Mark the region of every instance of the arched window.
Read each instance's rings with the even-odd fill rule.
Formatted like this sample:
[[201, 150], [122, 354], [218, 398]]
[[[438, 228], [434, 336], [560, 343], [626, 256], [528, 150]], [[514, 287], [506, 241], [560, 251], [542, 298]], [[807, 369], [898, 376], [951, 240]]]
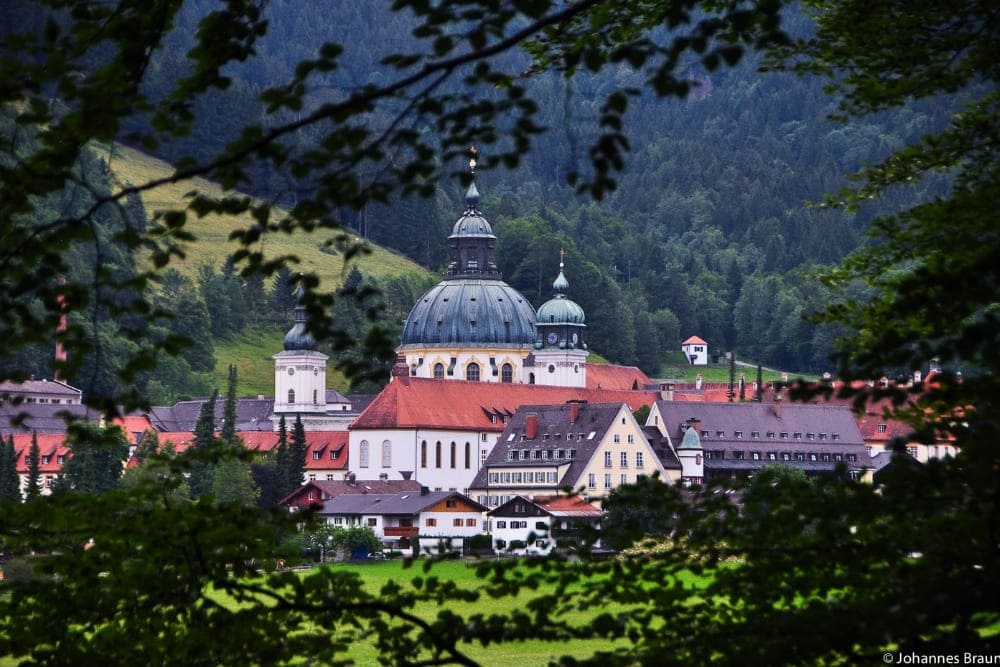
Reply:
[[453, 440], [450, 445], [450, 466], [453, 470], [456, 466], [456, 444]]
[[436, 468], [441, 468], [442, 464], [442, 451], [441, 442], [437, 440], [435, 451], [436, 464]]
[[370, 454], [368, 441], [362, 440], [359, 446], [359, 466], [365, 468], [369, 467], [369, 454]]
[[465, 468], [470, 470], [471, 466], [471, 446], [469, 442], [465, 442], [465, 448], [464, 452], [465, 456]]
[[470, 363], [466, 368], [466, 380], [471, 381], [480, 381], [480, 366], [476, 363]]
[[504, 363], [501, 368], [501, 382], [506, 383], [512, 383], [513, 379], [513, 369], [512, 365], [508, 363]]
[[530, 373], [529, 376], [529, 384], [535, 385], [535, 377], [534, 373]]
[[427, 440], [421, 442], [420, 457], [421, 465], [422, 469], [427, 467]]
[[382, 467], [386, 468], [391, 467], [391, 441], [385, 440], [382, 444]]
[[436, 379], [444, 379], [444, 365], [441, 363], [436, 363], [433, 368], [433, 377]]
[[288, 394], [288, 403], [290, 404], [294, 404], [295, 402], [295, 393], [294, 389], [289, 389]]

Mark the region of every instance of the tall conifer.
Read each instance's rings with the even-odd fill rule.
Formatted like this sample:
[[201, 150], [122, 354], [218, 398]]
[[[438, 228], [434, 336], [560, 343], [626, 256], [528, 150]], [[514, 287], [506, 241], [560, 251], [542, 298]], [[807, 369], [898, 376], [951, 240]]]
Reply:
[[0, 451], [0, 500], [21, 501], [20, 479], [17, 472], [16, 463], [17, 455], [14, 447], [13, 434], [5, 442], [1, 437], [2, 447]]
[[233, 445], [237, 442], [236, 430], [237, 372], [236, 366], [231, 364], [228, 369], [228, 373], [227, 392], [223, 410], [223, 421], [219, 439], [228, 445]]
[[28, 471], [27, 486], [25, 492], [26, 500], [30, 501], [40, 496], [41, 492], [40, 453], [37, 437], [37, 432], [33, 432], [31, 444], [28, 456]]
[[292, 441], [289, 450], [289, 458], [287, 482], [290, 490], [289, 493], [300, 487], [303, 483], [305, 475], [305, 468], [307, 452], [307, 446], [305, 430], [300, 415], [297, 415], [293, 428]]
[[[203, 404], [196, 422], [194, 446], [197, 454], [204, 454], [207, 449], [211, 447], [215, 440], [215, 405], [219, 392], [215, 390], [209, 399]], [[192, 497], [197, 498], [210, 492], [212, 483], [212, 470], [209, 462], [196, 456], [191, 465], [191, 471], [189, 481]]]

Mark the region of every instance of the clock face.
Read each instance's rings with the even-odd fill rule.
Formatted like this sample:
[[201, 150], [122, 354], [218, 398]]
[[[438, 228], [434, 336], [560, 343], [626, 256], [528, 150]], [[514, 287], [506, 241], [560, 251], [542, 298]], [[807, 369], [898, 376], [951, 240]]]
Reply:
[[547, 339], [548, 344], [553, 345], [558, 341], [558, 337], [556, 333], [553, 332], [548, 334]]

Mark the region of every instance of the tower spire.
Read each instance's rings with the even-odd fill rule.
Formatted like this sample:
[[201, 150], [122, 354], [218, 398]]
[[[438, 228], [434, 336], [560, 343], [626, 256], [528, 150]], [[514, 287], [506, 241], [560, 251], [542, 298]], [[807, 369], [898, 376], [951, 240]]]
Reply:
[[480, 199], [480, 195], [476, 186], [475, 179], [475, 170], [478, 163], [477, 161], [478, 151], [473, 145], [469, 150], [470, 157], [469, 162], [471, 181], [465, 197], [466, 201], [466, 213], [470, 213], [477, 212]]

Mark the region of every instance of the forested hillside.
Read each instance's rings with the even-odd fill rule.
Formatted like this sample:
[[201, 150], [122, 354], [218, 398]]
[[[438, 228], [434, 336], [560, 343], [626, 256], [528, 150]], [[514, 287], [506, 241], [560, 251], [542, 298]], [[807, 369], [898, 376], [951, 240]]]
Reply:
[[[835, 332], [802, 322], [802, 315], [819, 309], [831, 295], [804, 275], [818, 266], [836, 263], [862, 242], [862, 234], [880, 211], [934, 194], [943, 184], [927, 180], [857, 213], [806, 206], [839, 188], [846, 174], [943, 125], [948, 110], [925, 103], [874, 119], [835, 123], [826, 118], [836, 108], [819, 81], [772, 73], [759, 75], [759, 58], [751, 53], [734, 69], [687, 68], [691, 91], [685, 100], [635, 97], [624, 120], [632, 148], [616, 191], [599, 203], [578, 195], [566, 182], [567, 173], [584, 169], [603, 95], [614, 88], [642, 87], [637, 74], [625, 66], [567, 81], [554, 74], [525, 72], [524, 87], [541, 109], [536, 120], [549, 128], [516, 168], [479, 173], [484, 212], [498, 233], [497, 261], [506, 279], [537, 305], [549, 297], [560, 251], [564, 248], [571, 295], [587, 312], [590, 347], [615, 362], [638, 365], [654, 376], [661, 371], [665, 352], [678, 350], [681, 339], [693, 334], [706, 338], [715, 352], [729, 350], [772, 366], [815, 372], [832, 369], [827, 361]], [[387, 1], [307, 3], [276, 0], [265, 5], [268, 29], [251, 64], [229, 67], [230, 86], [199, 99], [190, 136], [154, 147], [165, 159], [209, 159], [235, 138], [240, 127], [262, 120], [261, 91], [286, 80], [299, 60], [315, 56], [315, 45], [331, 40], [350, 45], [312, 97], [335, 99], [344, 92], [382, 81], [386, 70], [380, 59], [415, 44], [406, 12], [389, 12]], [[462, 206], [458, 180], [426, 198], [411, 195], [339, 213], [344, 224], [362, 237], [402, 253], [434, 272], [448, 263], [447, 235]], [[153, 98], [185, 71], [183, 61], [198, 17], [214, 5], [208, 0], [187, 3], [166, 48], [154, 55], [146, 81]], [[253, 165], [252, 193], [292, 206], [311, 184], [273, 168]], [[411, 285], [389, 286], [390, 330], [419, 290]], [[500, 57], [509, 71], [525, 71], [528, 58], [517, 52]], [[294, 137], [299, 148], [310, 148], [321, 128], [314, 127]], [[792, 14], [785, 25], [792, 34], [810, 30], [805, 20]], [[434, 133], [430, 123], [413, 131]], [[390, 122], [373, 115], [372, 125]]]

